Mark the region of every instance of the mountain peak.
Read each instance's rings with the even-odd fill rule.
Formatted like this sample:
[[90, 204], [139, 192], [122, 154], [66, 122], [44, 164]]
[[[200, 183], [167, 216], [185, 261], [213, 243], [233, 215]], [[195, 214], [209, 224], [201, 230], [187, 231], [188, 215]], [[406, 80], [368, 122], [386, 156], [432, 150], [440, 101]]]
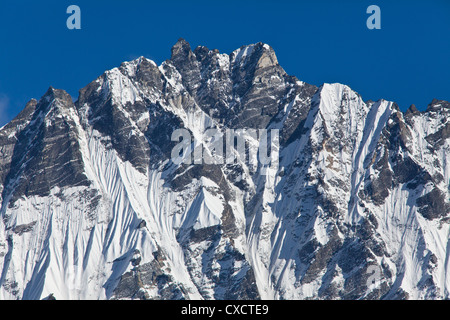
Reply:
[[172, 53], [171, 60], [176, 60], [180, 58], [188, 58], [192, 56], [193, 54], [190, 44], [184, 39], [180, 38], [174, 46], [172, 47], [171, 52]]
[[441, 100], [434, 98], [427, 108], [426, 111], [435, 111], [439, 110], [443, 108], [448, 109], [450, 109], [450, 102], [443, 100]]
[[55, 99], [58, 99], [67, 102], [72, 102], [72, 98], [71, 97], [65, 90], [59, 89], [55, 89], [54, 87], [50, 86], [46, 93], [44, 95], [41, 100], [51, 101]]
[[406, 114], [406, 115], [415, 114], [421, 113], [420, 112], [415, 105], [416, 104], [413, 104], [407, 109]]
[[278, 61], [275, 52], [271, 46], [262, 42], [257, 43], [243, 46], [231, 53], [231, 55], [233, 62], [241, 64], [244, 63], [250, 59], [257, 58], [259, 67], [272, 66], [278, 65]]

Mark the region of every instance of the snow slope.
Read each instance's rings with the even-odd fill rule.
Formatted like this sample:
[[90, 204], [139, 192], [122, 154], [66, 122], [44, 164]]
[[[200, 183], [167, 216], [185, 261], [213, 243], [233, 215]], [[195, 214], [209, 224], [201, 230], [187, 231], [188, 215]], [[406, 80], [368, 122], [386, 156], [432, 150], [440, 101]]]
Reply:
[[[434, 100], [424, 113], [412, 108], [403, 114], [395, 103], [383, 100], [366, 102], [349, 87], [341, 84], [324, 84], [319, 89], [286, 74], [271, 47], [261, 43], [243, 47], [228, 55], [201, 46], [192, 51], [187, 42], [181, 39], [172, 49], [172, 58], [159, 65], [142, 57], [106, 72], [82, 90], [76, 104], [64, 91], [51, 88], [39, 101], [32, 100], [18, 117], [0, 130], [1, 219], [0, 224], [0, 299], [43, 299], [51, 295], [58, 299], [448, 299], [450, 286], [448, 256], [450, 166], [448, 156], [450, 125], [447, 121], [450, 108], [449, 102]], [[169, 159], [176, 142], [171, 139], [172, 131], [181, 128], [187, 129], [200, 147], [205, 129], [214, 128], [225, 134], [227, 129], [247, 129], [239, 132], [253, 149], [259, 144], [253, 133], [260, 129], [280, 129], [280, 140], [278, 165], [269, 169], [250, 163], [243, 154], [232, 164], [176, 164]]]

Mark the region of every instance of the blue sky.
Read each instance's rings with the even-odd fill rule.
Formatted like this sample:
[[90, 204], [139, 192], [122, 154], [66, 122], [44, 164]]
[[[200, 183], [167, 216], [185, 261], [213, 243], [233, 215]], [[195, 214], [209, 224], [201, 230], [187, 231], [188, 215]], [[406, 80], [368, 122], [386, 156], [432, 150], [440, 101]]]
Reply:
[[[0, 125], [18, 114], [30, 98], [41, 98], [49, 86], [65, 89], [76, 99], [79, 90], [107, 70], [117, 66], [123, 61], [144, 55], [159, 64], [170, 57], [170, 48], [182, 36], [195, 48], [199, 44], [228, 54], [243, 45], [259, 42], [269, 43], [275, 50], [280, 63], [288, 73], [314, 85], [336, 82], [347, 84], [362, 95], [365, 100], [382, 98], [397, 102], [404, 111], [411, 103], [423, 110], [433, 98], [450, 100], [450, 0], [413, 1], [349, 0], [333, 1], [329, 0], [299, 1], [278, 0], [204, 1], [96, 0], [12, 1], [2, 0], [0, 4]], [[66, 29], [67, 7], [73, 3], [81, 8], [82, 30], [70, 30]], [[382, 30], [370, 30], [366, 28], [367, 7], [374, 4], [381, 8]]]

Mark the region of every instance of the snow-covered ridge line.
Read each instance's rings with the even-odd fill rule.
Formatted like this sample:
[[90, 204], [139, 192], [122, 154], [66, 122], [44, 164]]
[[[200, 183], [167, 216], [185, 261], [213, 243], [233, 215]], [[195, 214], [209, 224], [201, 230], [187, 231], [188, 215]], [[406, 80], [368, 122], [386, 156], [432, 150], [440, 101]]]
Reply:
[[[0, 299], [140, 299], [436, 299], [449, 298], [450, 278], [448, 242], [449, 235], [450, 191], [448, 103], [436, 100], [423, 113], [412, 108], [404, 113], [390, 101], [365, 102], [359, 94], [343, 84], [325, 84], [317, 88], [285, 74], [270, 46], [260, 43], [242, 47], [228, 55], [201, 46], [192, 51], [188, 42], [181, 39], [172, 50], [172, 58], [159, 65], [143, 56], [106, 72], [82, 90], [75, 104], [64, 91], [51, 88], [40, 101], [32, 101], [18, 117], [0, 130], [1, 219], [0, 224]], [[175, 142], [171, 140], [172, 131], [185, 128], [198, 140], [208, 128], [229, 129], [280, 129], [279, 168], [266, 171], [239, 160], [230, 165], [175, 165], [169, 158]], [[252, 145], [256, 142], [250, 135], [243, 138]], [[379, 277], [370, 284], [371, 274]]]

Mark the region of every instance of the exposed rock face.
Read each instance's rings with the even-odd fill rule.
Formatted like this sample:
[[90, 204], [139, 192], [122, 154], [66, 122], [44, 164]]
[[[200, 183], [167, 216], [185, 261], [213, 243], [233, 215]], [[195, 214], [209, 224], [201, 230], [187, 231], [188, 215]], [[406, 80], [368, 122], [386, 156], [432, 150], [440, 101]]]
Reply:
[[[181, 38], [172, 49], [171, 58], [160, 65], [142, 57], [106, 72], [82, 90], [76, 102], [64, 91], [51, 88], [39, 101], [32, 100], [14, 120], [0, 130], [0, 179], [1, 197], [0, 246], [0, 299], [342, 299], [432, 299], [449, 298], [450, 279], [448, 261], [450, 170], [448, 154], [450, 132], [448, 102], [436, 100], [422, 113], [413, 105], [403, 114], [396, 104], [384, 100], [364, 102], [356, 92], [342, 84], [324, 84], [319, 89], [285, 73], [271, 47], [261, 43], [242, 47], [229, 55], [201, 46], [194, 50]], [[239, 158], [233, 163], [216, 164], [198, 163], [177, 165], [171, 159], [171, 153], [178, 141], [172, 141], [172, 133], [182, 127], [199, 140], [207, 128], [214, 128], [225, 134], [228, 129], [248, 129], [242, 133], [250, 144], [254, 142], [253, 129], [280, 129], [279, 167], [266, 169]]]
[[[4, 205], [7, 200], [12, 207], [17, 199], [23, 196], [28, 197], [36, 195], [41, 196], [48, 196], [52, 188], [59, 187], [59, 188], [91, 185], [84, 173], [82, 157], [80, 150], [78, 134], [72, 114], [76, 114], [75, 107], [70, 96], [66, 92], [50, 88], [44, 96], [36, 105], [31, 118], [23, 121], [19, 126], [24, 126], [21, 131], [7, 137], [17, 140], [12, 151], [8, 173], [5, 172], [4, 187], [2, 197]], [[26, 109], [33, 106], [35, 102], [30, 102]]]

